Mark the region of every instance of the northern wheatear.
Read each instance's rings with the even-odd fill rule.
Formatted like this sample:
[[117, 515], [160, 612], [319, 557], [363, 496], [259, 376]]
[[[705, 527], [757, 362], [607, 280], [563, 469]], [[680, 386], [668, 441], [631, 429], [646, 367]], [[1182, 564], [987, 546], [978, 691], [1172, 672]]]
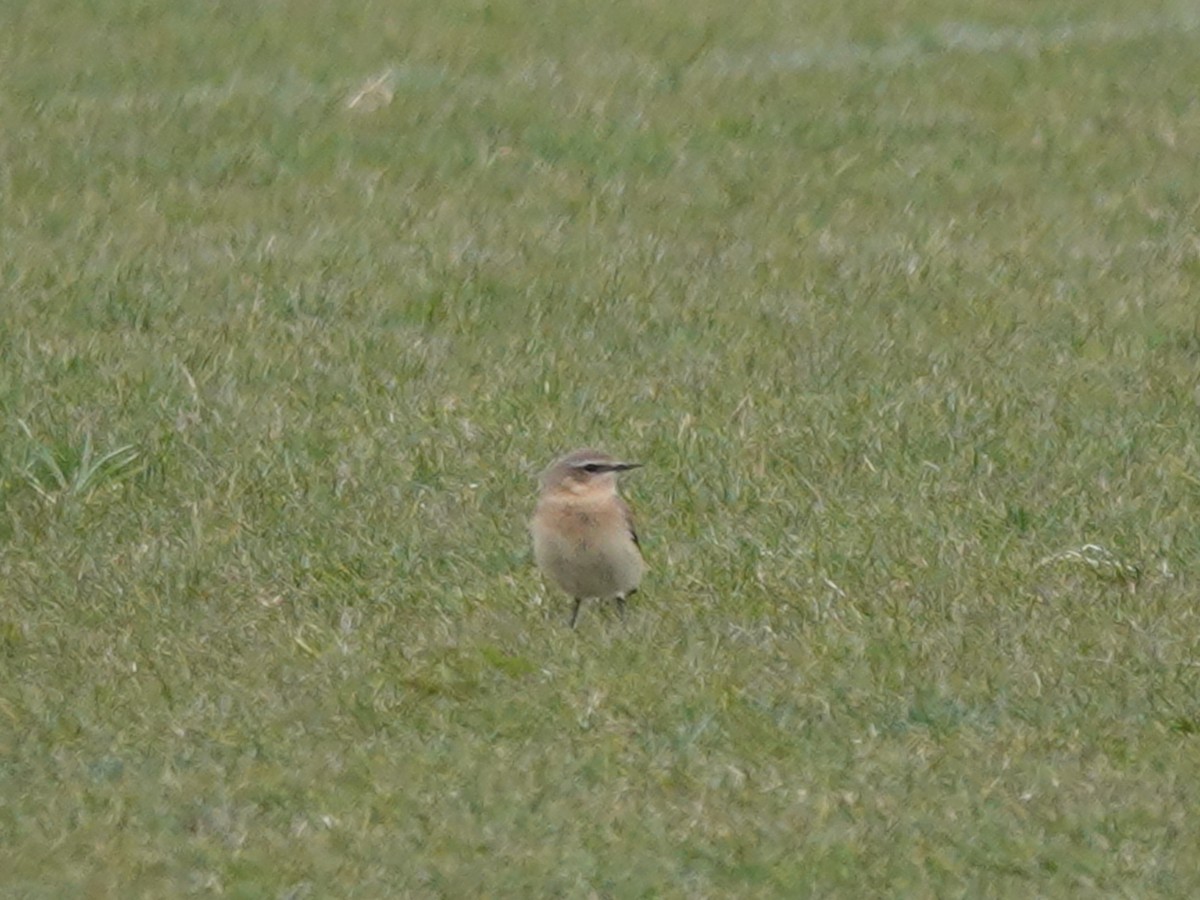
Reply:
[[600, 452], [584, 448], [573, 452], [553, 463], [540, 477], [541, 493], [531, 524], [535, 560], [540, 568], [575, 600], [569, 624], [574, 629], [583, 599], [615, 599], [620, 613], [624, 617], [626, 598], [636, 592], [645, 568], [630, 509], [617, 492], [617, 473], [642, 465], [622, 462]]

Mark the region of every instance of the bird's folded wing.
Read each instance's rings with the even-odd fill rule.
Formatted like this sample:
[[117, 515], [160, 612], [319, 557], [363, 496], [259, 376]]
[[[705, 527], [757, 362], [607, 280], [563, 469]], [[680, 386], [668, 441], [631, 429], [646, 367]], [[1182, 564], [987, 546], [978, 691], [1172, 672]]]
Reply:
[[633, 541], [640, 549], [640, 543], [636, 529], [631, 508], [623, 499], [618, 498], [618, 503], [624, 518], [624, 522]]

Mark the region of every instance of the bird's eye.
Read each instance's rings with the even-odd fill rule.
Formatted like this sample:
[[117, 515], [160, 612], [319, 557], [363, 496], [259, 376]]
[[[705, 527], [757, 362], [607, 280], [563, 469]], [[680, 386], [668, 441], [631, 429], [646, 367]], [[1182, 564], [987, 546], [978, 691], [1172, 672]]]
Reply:
[[603, 470], [603, 465], [596, 463], [589, 463], [582, 466], [583, 470], [589, 473], [595, 473]]

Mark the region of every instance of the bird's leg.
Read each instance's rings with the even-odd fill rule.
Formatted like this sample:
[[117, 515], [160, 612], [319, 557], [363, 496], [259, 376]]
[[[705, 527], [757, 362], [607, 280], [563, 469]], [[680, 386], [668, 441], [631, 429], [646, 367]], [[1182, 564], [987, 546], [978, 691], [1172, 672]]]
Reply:
[[570, 620], [570, 628], [574, 630], [582, 602], [582, 598], [575, 598], [572, 612]]
[[627, 599], [637, 593], [640, 588], [634, 587], [624, 594], [618, 596], [616, 599], [618, 609], [621, 619], [624, 620], [626, 611], [626, 603]]

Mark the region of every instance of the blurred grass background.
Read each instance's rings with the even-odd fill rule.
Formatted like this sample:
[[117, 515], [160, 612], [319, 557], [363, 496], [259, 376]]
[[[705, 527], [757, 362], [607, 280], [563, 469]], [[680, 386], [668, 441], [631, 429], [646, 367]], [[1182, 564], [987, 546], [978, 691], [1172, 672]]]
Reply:
[[[5, 5], [0, 15], [0, 889], [10, 897], [741, 896], [1196, 896], [1200, 634], [1195, 602], [1200, 503], [1200, 174], [1200, 8], [1185, 2], [928, 2], [361, 3], [99, 0]], [[533, 571], [525, 531], [537, 471], [560, 451], [593, 444], [648, 464], [626, 481], [652, 570], [624, 625], [597, 607], [567, 630], [568, 606]]]

